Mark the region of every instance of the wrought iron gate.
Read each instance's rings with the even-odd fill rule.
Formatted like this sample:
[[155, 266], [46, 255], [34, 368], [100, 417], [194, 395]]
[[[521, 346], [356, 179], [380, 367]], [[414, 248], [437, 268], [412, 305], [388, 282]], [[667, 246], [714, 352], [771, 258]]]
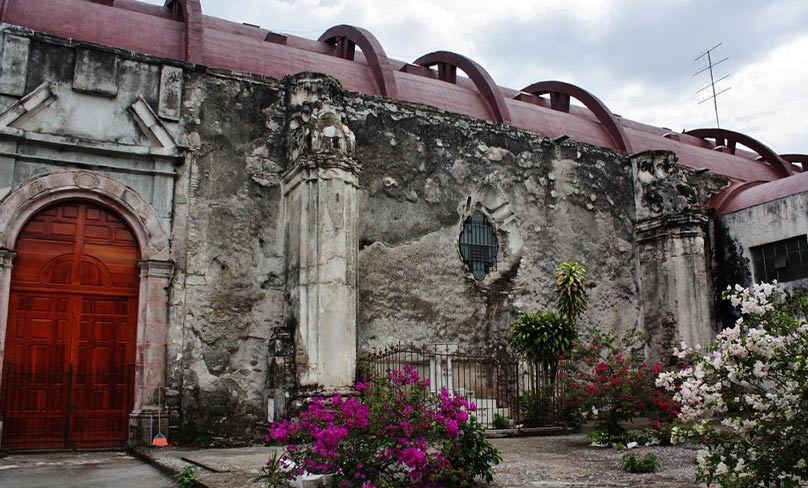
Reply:
[[130, 365], [120, 369], [107, 371], [86, 371], [69, 364], [66, 371], [48, 372], [25, 368], [16, 368], [14, 364], [5, 363], [2, 374], [2, 391], [0, 397], [0, 413], [2, 417], [2, 448], [14, 450], [47, 449], [75, 449], [125, 446], [128, 435], [128, 417], [133, 405], [134, 366]]

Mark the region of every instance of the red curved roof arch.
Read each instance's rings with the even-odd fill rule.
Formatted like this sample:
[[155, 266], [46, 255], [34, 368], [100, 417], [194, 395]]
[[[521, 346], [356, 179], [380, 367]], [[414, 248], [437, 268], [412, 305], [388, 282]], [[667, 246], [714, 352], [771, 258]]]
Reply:
[[459, 68], [470, 78], [488, 105], [492, 113], [497, 121], [504, 124], [511, 124], [511, 117], [506, 102], [498, 87], [488, 72], [481, 66], [472, 60], [462, 55], [448, 51], [436, 51], [417, 58], [413, 63], [428, 68], [438, 64], [439, 78], [443, 81], [455, 83], [455, 69]]
[[[808, 154], [780, 154], [779, 156], [786, 161], [792, 164], [792, 168], [796, 171], [801, 172], [805, 172], [808, 168]], [[797, 162], [799, 165], [799, 169], [794, 166]]]
[[586, 90], [575, 85], [559, 81], [543, 81], [529, 85], [520, 91], [538, 96], [550, 93], [550, 103], [552, 109], [568, 113], [570, 112], [570, 97], [575, 98], [586, 106], [603, 126], [620, 151], [626, 153], [632, 152], [631, 144], [621, 124], [617, 118], [601, 100]]
[[704, 139], [715, 139], [715, 146], [724, 146], [729, 154], [735, 155], [737, 144], [741, 144], [755, 152], [777, 172], [782, 177], [787, 177], [792, 175], [796, 172], [792, 167], [791, 163], [778, 155], [767, 146], [761, 142], [747, 135], [729, 130], [717, 128], [701, 128], [687, 131], [683, 133]]
[[166, 0], [165, 7], [172, 10], [175, 19], [185, 23], [184, 50], [186, 62], [195, 64], [204, 64], [204, 52], [203, 48], [204, 36], [203, 15], [200, 0]]
[[359, 46], [373, 74], [381, 95], [393, 98], [398, 98], [397, 85], [387, 56], [383, 48], [374, 35], [365, 29], [345, 24], [332, 27], [325, 31], [318, 40], [338, 47], [337, 55], [342, 58], [353, 60], [355, 46]]

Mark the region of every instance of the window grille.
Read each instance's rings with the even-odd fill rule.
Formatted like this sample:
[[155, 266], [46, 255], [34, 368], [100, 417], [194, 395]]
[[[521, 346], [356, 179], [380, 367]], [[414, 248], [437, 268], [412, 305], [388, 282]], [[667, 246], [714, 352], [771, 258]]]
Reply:
[[459, 239], [460, 254], [476, 280], [483, 280], [491, 269], [496, 269], [496, 261], [498, 253], [498, 241], [495, 229], [484, 214], [478, 210], [465, 220]]
[[782, 282], [791, 281], [808, 277], [808, 239], [807, 235], [802, 235], [750, 248], [756, 282], [769, 282], [775, 280]]

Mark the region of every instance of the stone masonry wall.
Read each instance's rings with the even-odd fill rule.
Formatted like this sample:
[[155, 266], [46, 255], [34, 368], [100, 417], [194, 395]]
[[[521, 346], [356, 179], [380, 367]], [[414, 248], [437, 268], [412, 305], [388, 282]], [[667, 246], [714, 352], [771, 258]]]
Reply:
[[[561, 260], [577, 260], [587, 265], [591, 282], [589, 310], [584, 321], [606, 327], [635, 328], [639, 319], [632, 230], [634, 205], [631, 164], [618, 154], [565, 140], [556, 142], [542, 136], [420, 106], [345, 93], [345, 122], [356, 135], [356, 159], [359, 165], [357, 336], [359, 352], [399, 341], [422, 343], [456, 343], [468, 350], [504, 344], [508, 326], [522, 310], [553, 307], [552, 272]], [[278, 400], [277, 393], [296, 386], [289, 362], [292, 332], [285, 321], [282, 222], [279, 180], [288, 163], [283, 131], [286, 115], [282, 82], [212, 73], [186, 73], [182, 125], [193, 155], [179, 173], [174, 237], [177, 265], [171, 316], [174, 344], [169, 348], [170, 382], [176, 386], [169, 397], [186, 438], [226, 434], [247, 437], [254, 423], [266, 420], [267, 399]], [[484, 281], [476, 283], [460, 258], [457, 242], [463, 220], [476, 208], [482, 209], [498, 229], [500, 252], [497, 269]]]
[[[464, 349], [480, 349], [505, 343], [508, 327], [520, 311], [553, 307], [552, 274], [559, 261], [573, 260], [586, 264], [591, 285], [589, 310], [582, 322], [606, 327], [635, 328], [638, 316], [632, 235], [634, 210], [631, 166], [618, 154], [566, 140], [555, 142], [540, 135], [419, 106], [354, 95], [349, 102], [349, 125], [356, 134], [357, 158], [362, 167], [359, 198], [358, 345], [360, 352], [400, 341], [419, 343], [457, 343]], [[457, 241], [465, 218], [479, 206], [497, 227], [500, 246], [498, 269], [484, 281], [476, 282], [460, 258]]]
[[225, 434], [229, 439], [249, 439], [255, 423], [266, 420], [266, 388], [279, 381], [285, 385], [292, 381], [287, 371], [273, 363], [274, 354], [288, 355], [283, 302], [284, 287], [283, 236], [280, 184], [283, 160], [283, 93], [277, 81], [243, 79], [225, 74], [186, 73], [182, 125], [193, 153], [178, 175], [177, 218], [173, 232], [176, 242], [174, 249], [177, 263], [171, 317], [173, 343], [169, 350], [169, 382], [175, 386], [168, 396], [174, 410], [171, 425], [180, 426], [184, 440], [213, 440]]

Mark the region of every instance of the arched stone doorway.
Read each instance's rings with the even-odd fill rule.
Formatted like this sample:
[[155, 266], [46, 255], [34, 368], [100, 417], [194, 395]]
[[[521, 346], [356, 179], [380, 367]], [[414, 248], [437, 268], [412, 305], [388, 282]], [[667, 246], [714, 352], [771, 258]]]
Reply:
[[[105, 361], [114, 366], [134, 364], [127, 370], [129, 385], [119, 382], [104, 393], [98, 393], [93, 401], [100, 405], [126, 404], [123, 415], [112, 414], [116, 434], [108, 439], [95, 435], [94, 445], [124, 445], [127, 439], [136, 443], [148, 440], [148, 426], [157, 413], [159, 401], [158, 392], [164, 386], [166, 361], [168, 290], [172, 269], [167, 238], [160, 222], [150, 205], [133, 190], [108, 177], [83, 171], [65, 171], [39, 177], [20, 187], [0, 203], [0, 375], [17, 359], [11, 345], [7, 346], [19, 318], [24, 321], [38, 318], [34, 312], [56, 314], [56, 325], [41, 325], [45, 329], [51, 328], [48, 348], [34, 347], [35, 338], [22, 339], [23, 348], [36, 349], [35, 353], [20, 354], [39, 364], [39, 354], [57, 362], [63, 348], [70, 373], [68, 358], [73, 358], [76, 376], [80, 373], [79, 357], [82, 353], [71, 348], [88, 347], [88, 343], [81, 344], [82, 325], [78, 326], [78, 340], [52, 333], [54, 328], [67, 327], [67, 319], [82, 322], [83, 309], [87, 316], [97, 316], [126, 324], [123, 331], [104, 335], [103, 329], [88, 325], [85, 338], [101, 333], [97, 350], [95, 359], [82, 363], [84, 367], [101, 371]], [[20, 265], [22, 277], [27, 267], [28, 242], [31, 230], [26, 224], [33, 222], [36, 231], [40, 217], [54, 219], [61, 224], [78, 226], [80, 218], [105, 219], [107, 224], [81, 231], [86, 245], [105, 232], [118, 233], [118, 237], [110, 237], [100, 256], [78, 252], [74, 243], [72, 262], [67, 256], [70, 252], [65, 250], [45, 263], [46, 257], [39, 257], [39, 276], [51, 281], [70, 280], [70, 288], [78, 281], [80, 286], [73, 295], [83, 297], [82, 291], [90, 291], [91, 285], [81, 285], [82, 280], [88, 283], [109, 283], [117, 294], [117, 301], [93, 302], [93, 298], [64, 298], [36, 303], [43, 310], [20, 310], [19, 292], [26, 288], [13, 267]], [[123, 347], [124, 362], [106, 361], [104, 347]], [[56, 290], [37, 290], [44, 294], [65, 291], [67, 283], [50, 283]], [[58, 248], [62, 243], [52, 235], [43, 240], [50, 241], [44, 248]], [[117, 395], [116, 390], [131, 392], [125, 398], [103, 399], [104, 395]], [[11, 386], [12, 380], [0, 376], [0, 389]], [[34, 406], [43, 407], [47, 400], [34, 398]], [[7, 419], [0, 417], [0, 435], [6, 427]], [[95, 422], [99, 424], [106, 421], [96, 417]], [[78, 265], [78, 278], [72, 274]], [[101, 296], [88, 293], [88, 297]]]
[[116, 447], [125, 445], [128, 438], [128, 417], [133, 408], [135, 347], [136, 343], [139, 247], [133, 232], [121, 218], [107, 208], [88, 202], [77, 200], [61, 202], [41, 210], [27, 222], [19, 234], [16, 244], [17, 257], [12, 273], [5, 350], [5, 392], [3, 446], [9, 449]]

